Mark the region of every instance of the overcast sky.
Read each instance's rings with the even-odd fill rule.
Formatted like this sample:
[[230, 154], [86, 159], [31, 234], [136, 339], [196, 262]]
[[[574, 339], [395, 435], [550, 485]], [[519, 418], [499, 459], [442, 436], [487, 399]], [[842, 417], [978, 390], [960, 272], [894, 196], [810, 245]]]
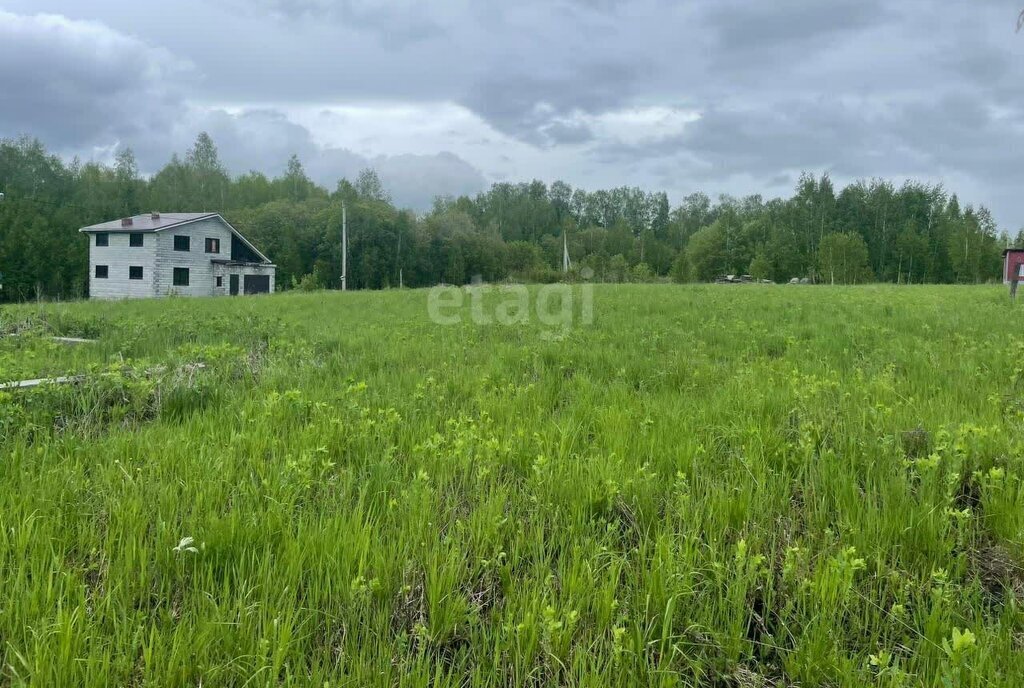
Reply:
[[233, 173], [255, 168], [276, 175], [293, 152], [299, 154], [313, 178], [329, 186], [367, 166], [376, 167], [399, 203], [423, 208], [436, 193], [473, 193], [494, 181], [561, 180], [590, 189], [628, 185], [668, 191], [674, 201], [696, 190], [715, 193], [788, 195], [800, 171], [829, 172], [839, 184], [864, 176], [942, 182], [968, 202], [990, 206], [1003, 229], [1024, 227], [1024, 34], [1013, 31], [1024, 0], [445, 0], [0, 0], [0, 137], [30, 133], [61, 154], [106, 161], [118, 145], [132, 145], [145, 172], [153, 171], [207, 129]]

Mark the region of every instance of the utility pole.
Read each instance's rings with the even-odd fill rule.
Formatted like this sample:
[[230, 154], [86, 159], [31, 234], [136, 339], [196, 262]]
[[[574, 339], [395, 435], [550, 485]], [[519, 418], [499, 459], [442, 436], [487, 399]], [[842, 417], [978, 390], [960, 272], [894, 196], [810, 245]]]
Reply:
[[403, 289], [403, 277], [401, 265], [401, 256], [402, 234], [402, 230], [399, 226], [397, 247], [396, 256], [396, 263], [399, 267], [398, 271], [399, 281], [399, 289]]
[[571, 263], [567, 245], [567, 238], [564, 227], [563, 228], [563, 272], [568, 273], [571, 266]]
[[347, 291], [347, 209], [344, 201], [342, 201], [342, 264], [341, 285], [342, 291]]

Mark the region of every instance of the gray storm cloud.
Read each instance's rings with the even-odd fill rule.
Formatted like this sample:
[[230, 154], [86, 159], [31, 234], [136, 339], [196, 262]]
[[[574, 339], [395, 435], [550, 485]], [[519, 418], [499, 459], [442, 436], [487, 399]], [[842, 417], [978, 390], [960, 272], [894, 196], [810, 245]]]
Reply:
[[188, 64], [171, 56], [168, 52], [119, 33], [97, 22], [71, 21], [59, 15], [24, 16], [0, 11], [0, 92], [4, 98], [0, 110], [0, 133], [11, 134], [24, 132], [39, 136], [52, 146], [86, 146], [100, 144], [125, 133], [151, 131], [166, 127], [175, 115], [166, 108], [180, 104], [168, 86], [189, 70]]
[[[129, 142], [151, 166], [186, 146], [201, 128], [211, 131], [231, 169], [277, 171], [293, 152], [325, 184], [369, 163], [392, 180], [395, 199], [423, 205], [430, 194], [470, 192], [495, 179], [562, 178], [584, 186], [642, 185], [668, 189], [676, 198], [695, 190], [735, 193], [778, 192], [778, 183], [802, 169], [831, 172], [838, 183], [862, 176], [945, 182], [991, 208], [1008, 230], [1024, 223], [1023, 174], [1013, 154], [1024, 142], [1020, 124], [1024, 103], [1024, 37], [1013, 32], [1019, 8], [1013, 0], [946, 2], [939, 0], [783, 0], [773, 3], [733, 0], [680, 3], [667, 0], [525, 0], [515, 3], [450, 0], [427, 5], [406, 0], [210, 0], [164, 4], [146, 1], [0, 0], [1, 135], [33, 134], [67, 155]], [[444, 102], [470, 113], [477, 124], [439, 122], [437, 140], [417, 140], [416, 155], [323, 145], [325, 131], [313, 132], [286, 114], [295, 107], [377, 103], [422, 108]], [[692, 121], [671, 131], [643, 129], [651, 118], [623, 118], [624, 111], [678, 108], [695, 114]], [[375, 129], [369, 140], [399, 139], [403, 132]]]
[[118, 32], [98, 22], [71, 20], [59, 15], [20, 15], [0, 11], [0, 93], [5, 94], [0, 112], [0, 136], [33, 135], [62, 153], [89, 156], [97, 149], [109, 152], [117, 145], [133, 146], [143, 170], [154, 172], [175, 152], [186, 150], [199, 131], [208, 131], [217, 143], [226, 166], [235, 173], [258, 170], [271, 174], [282, 172], [291, 154], [299, 155], [313, 179], [331, 188], [342, 178], [354, 179], [362, 168], [375, 167], [398, 204], [425, 209], [436, 195], [473, 193], [483, 188], [486, 180], [475, 168], [451, 153], [367, 157], [339, 148], [315, 145], [309, 131], [271, 109], [252, 109], [234, 113], [191, 105], [184, 95], [196, 77], [192, 65], [169, 51]]

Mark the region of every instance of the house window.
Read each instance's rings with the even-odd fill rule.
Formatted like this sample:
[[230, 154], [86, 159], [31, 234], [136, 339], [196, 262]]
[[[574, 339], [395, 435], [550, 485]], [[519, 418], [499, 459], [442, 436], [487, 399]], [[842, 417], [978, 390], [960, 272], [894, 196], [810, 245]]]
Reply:
[[186, 235], [176, 235], [174, 238], [174, 245], [173, 247], [175, 251], [190, 251], [190, 237]]
[[98, 247], [107, 247], [109, 243], [109, 235], [106, 233], [97, 233], [95, 236], [95, 245]]
[[143, 280], [143, 266], [129, 266], [129, 280]]
[[223, 285], [223, 278], [222, 276], [218, 276], [214, 279], [216, 279], [216, 287], [221, 288]]
[[189, 268], [173, 268], [173, 286], [189, 286]]
[[95, 279], [107, 279], [109, 270], [107, 265], [95, 265]]
[[205, 238], [205, 253], [220, 254], [220, 240], [217, 238]]
[[144, 235], [141, 233], [131, 233], [129, 236], [129, 243], [130, 247], [144, 247]]

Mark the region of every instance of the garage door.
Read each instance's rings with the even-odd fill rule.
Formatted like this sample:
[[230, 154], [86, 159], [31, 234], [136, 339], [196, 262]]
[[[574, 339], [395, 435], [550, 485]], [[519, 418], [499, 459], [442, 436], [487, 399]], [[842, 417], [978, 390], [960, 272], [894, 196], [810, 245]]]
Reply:
[[270, 279], [269, 275], [244, 275], [244, 294], [249, 295], [254, 294], [269, 293], [270, 289]]

